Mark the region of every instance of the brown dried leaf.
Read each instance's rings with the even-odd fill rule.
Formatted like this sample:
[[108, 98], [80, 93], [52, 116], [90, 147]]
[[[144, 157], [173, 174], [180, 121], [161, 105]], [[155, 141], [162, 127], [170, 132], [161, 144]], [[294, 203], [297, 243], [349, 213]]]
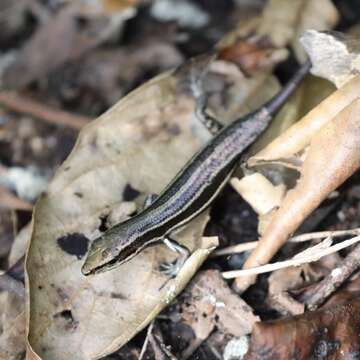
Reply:
[[[192, 124], [193, 100], [183, 91], [182, 80], [173, 73], [167, 73], [146, 84], [125, 98], [97, 120], [82, 130], [74, 150], [59, 170], [50, 184], [47, 193], [38, 201], [34, 214], [34, 226], [26, 266], [29, 279], [30, 306], [29, 323], [29, 343], [36, 354], [43, 358], [55, 357], [59, 358], [97, 358], [113, 351], [125, 343], [171, 301], [183, 287], [209, 253], [214, 244], [214, 239], [202, 240], [201, 235], [207, 216], [203, 215], [178, 235], [179, 240], [193, 250], [198, 249], [188, 261], [176, 280], [170, 282], [160, 291], [166, 277], [158, 271], [160, 263], [172, 260], [175, 256], [161, 245], [149, 249], [117, 269], [91, 277], [84, 277], [81, 273], [82, 257], [86, 253], [88, 242], [99, 234], [101, 218], [124, 206], [124, 201], [134, 201], [139, 193], [158, 193], [197, 149], [202, 141], [191, 131], [191, 127], [198, 127], [198, 131], [205, 131], [200, 124]], [[120, 211], [122, 218], [131, 214]], [[126, 207], [125, 211], [131, 212], [132, 207]]]
[[330, 0], [321, 0], [316, 2], [309, 0], [294, 0], [290, 2], [285, 0], [270, 0], [265, 7], [262, 17], [262, 21], [257, 34], [267, 36], [276, 47], [285, 47], [291, 42], [297, 55], [300, 59], [304, 60], [304, 54], [298, 43], [298, 39], [302, 32], [307, 29], [328, 30], [335, 26], [338, 20], [338, 14], [336, 9]]
[[254, 330], [252, 334], [250, 349], [244, 360], [260, 359], [269, 360], [288, 360], [292, 359], [305, 360], [315, 358], [332, 360], [339, 359], [355, 359], [359, 357], [360, 351], [359, 347], [360, 319], [360, 299], [353, 299], [351, 302], [326, 309], [322, 309], [314, 312], [308, 312], [302, 315], [283, 319], [255, 324]]
[[[231, 183], [234, 188], [252, 207], [259, 215], [259, 222], [258, 231], [261, 235], [271, 219], [273, 212], [271, 209], [276, 209], [280, 204], [283, 199], [288, 187], [295, 183], [302, 165], [304, 154], [295, 154], [289, 158], [282, 158], [270, 160], [261, 160], [256, 154], [247, 161], [247, 171], [245, 176], [241, 178], [233, 178]], [[275, 118], [271, 125], [250, 149], [249, 154], [255, 154], [267, 145], [270, 141], [275, 139], [298, 120], [303, 114], [317, 105], [335, 89], [330, 82], [318, 78], [308, 77]], [[271, 175], [269, 180], [262, 174]], [[256, 166], [255, 170], [261, 172], [256, 172], [249, 165]]]
[[248, 160], [248, 165], [252, 166], [256, 165], [258, 161], [269, 161], [290, 158], [296, 154], [301, 152], [309, 144], [315, 133], [338, 113], [351, 103], [355, 99], [359, 97], [360, 93], [360, 76], [356, 76], [342, 87], [329, 96], [300, 120], [253, 157]]
[[[273, 217], [257, 247], [246, 261], [244, 267], [248, 268], [267, 263], [278, 250], [295, 231], [312, 211], [318, 207], [321, 202], [360, 167], [360, 128], [358, 120], [360, 113], [360, 100], [354, 100], [353, 102], [322, 127], [312, 138], [301, 172], [301, 176], [295, 188], [289, 191], [285, 197], [279, 209]], [[238, 278], [235, 285], [240, 291], [247, 287], [255, 278], [242, 279]]]
[[133, 84], [139, 79], [144, 77], [144, 73], [155, 68], [160, 71], [169, 69], [180, 65], [183, 61], [183, 57], [179, 51], [171, 44], [164, 42], [159, 42], [159, 39], [150, 40], [146, 38], [146, 42], [142, 41], [132, 46], [125, 46], [115, 49], [101, 49], [90, 52], [87, 56], [76, 63], [76, 78], [72, 79], [82, 87], [92, 89], [106, 99], [108, 104], [113, 104], [120, 98], [124, 96], [124, 92], [128, 90], [128, 86], [124, 86], [124, 84]]
[[269, 44], [261, 42], [261, 38], [254, 41], [252, 38], [245, 38], [237, 37], [235, 43], [222, 47], [219, 52], [219, 59], [235, 63], [246, 74], [255, 74], [263, 70], [271, 69], [274, 65], [287, 57], [287, 51], [284, 49], [277, 49]]
[[[18, 55], [16, 60], [5, 71], [2, 79], [5, 87], [17, 89], [25, 86], [35, 80], [40, 80], [52, 71], [69, 60], [78, 58], [86, 52], [107, 40], [110, 35], [110, 30], [114, 25], [111, 17], [106, 17], [101, 25], [96, 23], [96, 18], [89, 22], [88, 27], [81, 28], [77, 19], [81, 8], [81, 4], [75, 2], [64, 7], [57, 13], [53, 16], [49, 18], [47, 22], [41, 25], [30, 39], [25, 44]], [[124, 10], [124, 18], [116, 20], [117, 25], [133, 15]]]
[[269, 278], [269, 286], [267, 303], [273, 308], [285, 315], [287, 314], [296, 315], [304, 312], [304, 305], [294, 300], [288, 292], [288, 290], [293, 290], [302, 287], [311, 282], [319, 280], [324, 275], [323, 272], [318, 271], [310, 264], [304, 264], [298, 267], [294, 267], [278, 270], [272, 273]]
[[[274, 120], [271, 125], [259, 138], [250, 149], [249, 153], [257, 158], [257, 154], [270, 143], [283, 133], [306, 114], [334, 92], [335, 88], [330, 82], [309, 75], [300, 86], [295, 93], [284, 106]], [[279, 159], [283, 159], [280, 156]]]

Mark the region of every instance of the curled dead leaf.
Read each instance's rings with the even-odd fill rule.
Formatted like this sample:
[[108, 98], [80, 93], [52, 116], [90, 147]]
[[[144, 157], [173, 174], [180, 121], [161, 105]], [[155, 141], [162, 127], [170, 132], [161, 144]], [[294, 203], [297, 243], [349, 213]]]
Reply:
[[[289, 191], [285, 197], [280, 207], [272, 219], [258, 245], [247, 260], [244, 267], [249, 268], [267, 263], [278, 250], [305, 219], [326, 197], [358, 169], [360, 165], [360, 127], [358, 121], [360, 114], [360, 100], [354, 100], [353, 102], [322, 127], [312, 138], [301, 172], [301, 176], [295, 188]], [[245, 279], [238, 278], [235, 283], [236, 288], [241, 291], [254, 281], [254, 277]]]
[[317, 106], [307, 114], [298, 122], [292, 126], [286, 131], [276, 138], [276, 139], [250, 159], [248, 161], [248, 165], [252, 166], [256, 165], [257, 160], [262, 161], [269, 161], [278, 159], [289, 158], [303, 150], [310, 142], [315, 133], [338, 113], [352, 102], [360, 96], [360, 76], [357, 76], [324, 100]]

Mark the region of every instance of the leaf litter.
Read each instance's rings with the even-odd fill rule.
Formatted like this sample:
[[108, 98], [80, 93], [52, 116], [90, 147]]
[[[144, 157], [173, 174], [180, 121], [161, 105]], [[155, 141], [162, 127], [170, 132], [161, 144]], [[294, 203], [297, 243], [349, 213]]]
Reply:
[[[194, 118], [194, 100], [188, 90], [190, 61], [179, 71], [171, 71], [152, 80], [124, 98], [104, 115], [81, 130], [73, 151], [56, 172], [46, 191], [41, 195], [34, 210], [33, 226], [20, 233], [13, 245], [2, 275], [11, 277], [2, 295], [1, 340], [6, 358], [23, 358], [26, 344], [28, 358], [100, 358], [122, 346], [128, 357], [139, 355], [136, 345], [128, 341], [177, 296], [222, 238], [202, 236], [209, 217], [205, 214], [176, 235], [181, 242], [187, 243], [194, 252], [177, 278], [159, 289], [166, 279], [159, 271], [159, 264], [174, 257], [161, 245], [150, 248], [120, 269], [89, 278], [82, 277], [80, 269], [90, 241], [107, 228], [131, 216], [142, 207], [146, 194], [159, 192], [177, 171], [210, 136]], [[333, 89], [329, 83], [318, 78], [308, 79], [284, 108], [268, 131], [250, 151], [251, 156], [230, 184], [259, 212], [259, 232], [265, 235], [295, 184], [297, 189], [307, 174], [319, 181], [318, 173], [323, 173], [322, 164], [334, 162], [334, 177], [327, 183], [328, 175], [324, 174], [324, 191], [309, 203], [299, 223], [357, 168], [357, 158], [353, 156], [357, 143], [352, 121], [357, 108], [356, 46], [351, 45], [341, 60], [340, 88], [329, 97]], [[249, 356], [255, 355], [259, 338], [274, 339], [265, 345], [269, 359], [280, 342], [286, 343], [278, 329], [254, 321], [269, 318], [263, 314], [264, 307], [274, 306], [279, 313], [306, 314], [287, 320], [296, 327], [298, 319], [320, 327], [321, 338], [306, 354], [334, 356], [354, 343], [350, 335], [345, 341], [342, 336], [356, 329], [357, 322], [346, 321], [346, 328], [337, 328], [333, 322], [322, 321], [322, 308], [314, 313], [306, 312], [316, 285], [327, 289], [331, 274], [340, 275], [338, 287], [356, 272], [358, 266], [349, 248], [344, 259], [336, 253], [313, 263], [274, 272], [270, 279], [268, 303], [259, 308], [251, 299], [251, 290], [244, 296], [249, 306], [221, 280], [219, 271], [212, 270], [198, 275], [188, 288], [192, 305], [181, 314], [193, 331], [193, 337], [180, 330], [180, 322], [175, 322], [170, 329], [173, 336], [182, 335], [189, 340], [185, 347], [170, 341], [175, 351], [169, 351], [165, 345], [170, 339], [165, 330], [172, 312], [164, 311], [148, 334], [149, 342], [145, 356], [161, 357], [164, 353], [205, 358], [220, 357], [223, 350], [229, 359], [242, 335], [253, 333]], [[273, 67], [288, 56], [287, 46], [291, 44], [298, 59], [305, 57], [297, 40], [303, 29], [331, 29], [339, 19], [331, 1], [318, 2], [296, 1], [297, 10], [290, 18], [287, 1], [268, 1], [262, 13], [245, 21], [218, 47], [219, 59], [210, 65], [210, 72], [203, 80], [209, 96], [209, 110], [225, 123], [259, 106], [280, 88], [277, 78], [271, 74]], [[47, 82], [71, 63], [81, 68], [83, 58], [95, 71], [104, 57], [116, 54], [126, 68], [126, 52], [133, 54], [134, 70], [122, 81], [135, 84], [147, 62], [157, 61], [156, 57], [172, 53], [171, 61], [159, 62], [160, 68], [179, 64], [183, 56], [180, 50], [172, 52], [173, 45], [150, 51], [148, 61], [141, 59], [141, 50], [136, 56], [136, 46], [113, 50], [117, 33], [121, 35], [126, 22], [121, 16], [103, 32], [98, 20], [130, 7], [129, 17], [135, 16], [133, 2], [99, 0], [100, 7], [79, 6], [73, 14], [70, 5], [54, 12], [43, 5], [30, 9], [40, 20], [38, 28], [51, 39], [53, 28], [48, 18], [57, 18], [64, 10], [96, 27], [99, 36], [79, 43], [74, 56], [71, 48], [57, 56], [62, 47], [58, 44], [34, 66], [28, 61], [26, 77], [17, 77], [16, 63], [40, 52], [37, 31], [21, 49], [21, 57], [11, 65], [15, 86], [40, 94], [49, 88]], [[76, 85], [104, 92], [105, 103], [112, 103], [129, 90], [112, 80], [118, 71], [115, 64], [98, 85], [83, 76]], [[343, 303], [330, 310], [332, 315], [352, 319], [356, 310], [356, 292], [347, 292]], [[12, 270], [15, 265], [22, 271], [22, 260], [31, 232], [31, 237], [26, 266], [26, 307], [21, 297], [22, 281]], [[79, 93], [63, 87], [60, 102], [52, 92], [51, 101], [60, 107], [68, 101], [80, 101]], [[297, 242], [283, 247], [282, 259], [293, 257], [297, 252], [305, 256], [303, 244]], [[342, 36], [313, 32], [311, 36], [326, 37], [341, 50]], [[328, 252], [329, 241], [316, 245], [316, 235], [311, 248], [316, 259], [318, 248]], [[315, 58], [307, 47], [318, 69], [326, 70], [326, 59]], [[227, 269], [231, 261], [219, 262], [212, 259], [208, 265]], [[339, 135], [353, 139], [354, 147], [343, 147]], [[212, 293], [225, 306], [206, 304]], [[290, 222], [287, 237], [295, 230], [296, 212]], [[353, 167], [339, 167], [344, 160], [353, 159]], [[91, 103], [91, 96], [81, 101], [80, 109]], [[70, 26], [67, 30], [72, 32], [75, 40], [81, 33]], [[243, 311], [253, 317], [242, 325]], [[12, 282], [21, 291], [17, 294], [8, 287]], [[313, 110], [302, 121], [293, 125], [308, 110]], [[289, 359], [292, 354], [283, 351], [279, 358]], [[251, 179], [256, 179], [261, 192], [257, 192]], [[307, 336], [306, 329], [301, 329], [300, 341]], [[20, 29], [24, 27], [24, 18], [18, 17]], [[297, 294], [305, 286], [306, 297]], [[331, 149], [327, 144], [334, 141], [338, 145]], [[40, 84], [39, 89], [30, 88], [34, 82]], [[347, 56], [354, 60], [348, 69]], [[297, 349], [299, 344], [289, 343], [290, 348]], [[346, 77], [347, 68], [352, 77], [349, 81]], [[109, 49], [97, 49], [106, 43]], [[28, 56], [25, 51], [27, 46], [32, 49]], [[40, 112], [29, 115], [42, 118]], [[293, 203], [303, 196], [300, 191]], [[186, 303], [179, 297], [179, 307]], [[230, 233], [225, 228], [219, 235]], [[281, 216], [279, 228], [285, 224]], [[21, 205], [9, 205], [10, 210]], [[331, 334], [337, 334], [338, 344]], [[59, 61], [51, 63], [55, 55]], [[328, 265], [319, 269], [321, 262]], [[320, 155], [319, 165], [314, 161]], [[29, 339], [25, 345], [25, 332]], [[322, 331], [324, 325], [329, 335]]]
[[[300, 172], [300, 177], [295, 187], [288, 192], [277, 211], [272, 216], [261, 238], [257, 247], [247, 260], [244, 267], [249, 268], [267, 263], [311, 212], [316, 209], [325, 198], [355, 172], [360, 167], [360, 161], [358, 157], [359, 143], [357, 116], [358, 101], [356, 97], [338, 113], [328, 112], [327, 105], [332, 106], [340, 94], [335, 93], [331, 96], [335, 101], [330, 103], [328, 97], [322, 103], [286, 132], [282, 136], [292, 142], [293, 149], [297, 151], [304, 149], [299, 147], [300, 143], [294, 144], [294, 139], [291, 135], [295, 132], [294, 127], [298, 128], [302, 125], [309, 123], [314, 124], [312, 132], [307, 134], [309, 144]], [[255, 157], [262, 160], [268, 156], [267, 149], [274, 150], [278, 143], [282, 148], [285, 143], [280, 143], [278, 137]], [[239, 291], [243, 291], [254, 281], [255, 276], [236, 280], [235, 285]], [[323, 117], [323, 123], [320, 127], [318, 114]], [[353, 78], [346, 85], [358, 78]], [[311, 129], [311, 125], [303, 129]], [[301, 141], [304, 145], [305, 136]], [[316, 51], [322, 48], [317, 47]], [[319, 126], [318, 131], [314, 130]], [[301, 132], [296, 132], [297, 136]], [[266, 154], [263, 158], [261, 154]]]
[[[122, 282], [118, 281], [119, 276], [116, 271], [91, 278], [84, 278], [79, 271], [90, 240], [97, 236], [105, 218], [117, 223], [135, 212], [131, 201], [122, 202], [126, 194], [135, 194], [135, 209], [141, 207], [144, 197], [136, 196], [141, 194], [158, 193], [187, 160], [209, 136], [193, 116], [193, 101], [185, 91], [189, 73], [184, 65], [183, 70], [165, 74], [153, 80], [125, 98], [99, 119], [82, 130], [73, 152], [58, 171], [45, 193], [38, 202], [35, 211], [34, 229], [28, 255], [27, 267], [30, 284], [30, 319], [29, 342], [33, 350], [45, 357], [62, 352], [67, 356], [75, 351], [84, 352], [83, 356], [99, 357], [115, 350], [146, 325], [185, 285], [193, 273], [216, 244], [213, 239], [208, 243], [200, 238], [207, 218], [205, 214], [188, 227], [179, 239], [191, 249], [199, 249], [188, 269], [172, 287], [166, 286], [162, 292], [158, 290], [167, 279], [159, 272], [160, 265], [170, 254], [161, 246], [148, 250], [118, 270], [122, 274], [129, 274]], [[88, 327], [105, 326], [107, 330], [101, 328], [102, 339], [98, 339], [98, 332], [87, 332]], [[67, 339], [73, 339], [74, 349], [62, 345]], [[45, 300], [49, 310], [38, 312]], [[244, 86], [240, 76], [238, 82], [232, 85], [232, 90], [238, 85]], [[112, 308], [113, 313], [104, 314], [102, 308]], [[64, 257], [61, 263], [55, 260], [60, 257]], [[108, 319], [116, 319], [112, 326]], [[265, 86], [264, 96], [269, 97]], [[215, 67], [215, 79], [219, 80]], [[119, 218], [113, 220], [115, 212]], [[116, 175], [117, 180], [109, 182]], [[94, 189], [99, 196], [94, 197]], [[57, 338], [62, 340], [57, 344]]]

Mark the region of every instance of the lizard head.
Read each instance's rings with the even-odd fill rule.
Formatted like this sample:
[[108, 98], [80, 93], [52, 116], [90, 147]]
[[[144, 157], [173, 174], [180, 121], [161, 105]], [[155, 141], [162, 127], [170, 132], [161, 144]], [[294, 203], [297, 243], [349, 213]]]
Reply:
[[132, 247], [128, 239], [128, 235], [125, 227], [120, 224], [107, 231], [92, 242], [86, 258], [81, 270], [84, 275], [88, 275], [107, 271], [120, 265], [126, 261], [129, 260], [132, 252]]

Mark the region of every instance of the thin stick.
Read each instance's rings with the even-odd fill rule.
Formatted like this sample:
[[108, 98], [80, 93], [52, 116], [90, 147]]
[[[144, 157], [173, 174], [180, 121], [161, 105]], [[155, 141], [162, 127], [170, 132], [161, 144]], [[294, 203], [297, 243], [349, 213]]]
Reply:
[[36, 101], [17, 94], [13, 92], [1, 91], [0, 94], [0, 105], [4, 106], [11, 110], [16, 112], [28, 114], [49, 123], [61, 125], [68, 126], [75, 129], [81, 129], [85, 125], [93, 119], [83, 116], [79, 115], [75, 115], [67, 112], [44, 105]]
[[298, 266], [302, 264], [316, 261], [325, 256], [336, 252], [340, 250], [350, 246], [360, 241], [360, 235], [350, 239], [342, 242], [332, 246], [326, 248], [319, 251], [315, 251], [313, 254], [309, 254], [308, 250], [304, 256], [299, 256], [292, 259], [279, 262], [251, 268], [246, 269], [223, 272], [222, 275], [225, 279], [230, 279], [242, 276], [246, 276], [259, 274], [268, 272], [293, 266]]
[[8, 190], [0, 186], [0, 208], [4, 208], [14, 210], [18, 210], [31, 211], [32, 209], [32, 204], [29, 203], [19, 198], [13, 194]]
[[151, 333], [149, 336], [149, 342], [151, 345], [154, 352], [155, 358], [157, 360], [177, 360], [175, 356], [168, 350], [161, 336]]
[[[334, 238], [349, 235], [360, 235], [360, 227], [355, 229], [344, 230], [332, 231], [326, 231], [309, 233], [298, 235], [293, 237], [288, 240], [289, 242], [298, 243], [312, 240], [316, 239], [320, 239], [328, 237]], [[211, 254], [211, 257], [225, 256], [243, 252], [254, 249], [257, 245], [259, 241], [255, 241], [251, 242], [248, 242], [216, 250]]]
[[355, 236], [360, 235], [360, 228], [356, 228], [354, 229], [343, 230], [333, 231], [327, 231], [308, 233], [295, 236], [290, 239], [291, 242], [302, 242], [311, 240], [316, 239], [331, 237], [332, 238], [340, 237], [349, 235], [353, 235]]
[[357, 245], [353, 251], [347, 255], [340, 265], [335, 268], [320, 282], [312, 289], [310, 290], [310, 294], [307, 295], [304, 301], [308, 306], [311, 310], [316, 309], [320, 305], [338, 288], [343, 284], [345, 280], [349, 278], [360, 266], [360, 245]]
[[145, 354], [149, 341], [150, 334], [152, 333], [154, 324], [154, 321], [152, 321], [149, 326], [147, 332], [146, 337], [141, 350], [138, 360], [142, 360]]

